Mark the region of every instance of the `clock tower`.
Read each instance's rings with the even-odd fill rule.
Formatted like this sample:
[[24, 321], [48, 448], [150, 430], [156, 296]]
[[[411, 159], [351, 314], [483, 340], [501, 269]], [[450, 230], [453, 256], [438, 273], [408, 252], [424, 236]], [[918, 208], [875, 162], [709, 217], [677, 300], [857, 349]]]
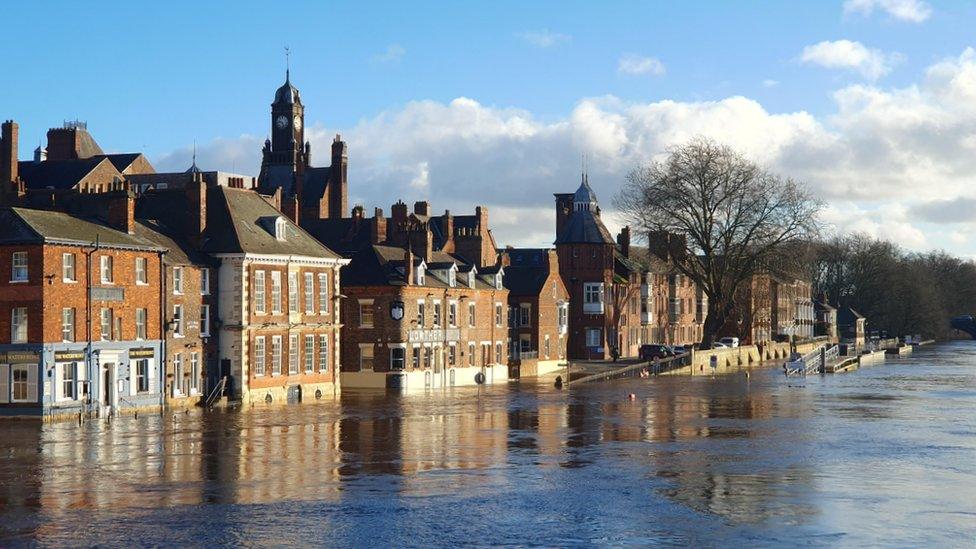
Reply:
[[262, 164], [260, 178], [261, 186], [268, 190], [280, 187], [285, 197], [290, 197], [300, 192], [301, 182], [308, 164], [309, 147], [304, 138], [304, 110], [298, 89], [290, 83], [290, 70], [286, 70], [286, 79], [283, 85], [277, 89], [271, 108], [271, 138], [265, 142], [262, 157]]
[[262, 194], [272, 194], [281, 191], [282, 209], [295, 212], [293, 219], [308, 220], [344, 218], [348, 211], [348, 158], [346, 144], [337, 133], [331, 147], [331, 165], [326, 167], [315, 167], [311, 165], [311, 144], [305, 140], [304, 108], [298, 89], [290, 83], [290, 72], [287, 68], [285, 83], [277, 89], [271, 107], [271, 135], [264, 143], [258, 188]]

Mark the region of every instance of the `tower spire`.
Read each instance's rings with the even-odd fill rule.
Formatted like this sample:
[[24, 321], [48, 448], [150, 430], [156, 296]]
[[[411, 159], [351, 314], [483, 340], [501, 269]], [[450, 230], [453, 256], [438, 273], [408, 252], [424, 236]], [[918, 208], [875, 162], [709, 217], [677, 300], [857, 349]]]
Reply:
[[286, 82], [290, 82], [290, 48], [286, 45], [284, 49], [286, 60]]

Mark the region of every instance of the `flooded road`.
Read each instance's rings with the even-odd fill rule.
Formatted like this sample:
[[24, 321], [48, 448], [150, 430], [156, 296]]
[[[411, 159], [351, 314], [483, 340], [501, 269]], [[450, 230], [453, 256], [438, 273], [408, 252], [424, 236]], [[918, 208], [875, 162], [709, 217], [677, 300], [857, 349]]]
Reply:
[[340, 402], [237, 411], [149, 416], [83, 424], [0, 423], [0, 545], [251, 545], [310, 544], [354, 547], [516, 544], [561, 546], [664, 543], [686, 545], [973, 545], [976, 538], [976, 343], [960, 342], [926, 347], [912, 355], [845, 374], [787, 380], [775, 369], [711, 377], [668, 377], [589, 384], [565, 391], [535, 382], [400, 396], [346, 392]]

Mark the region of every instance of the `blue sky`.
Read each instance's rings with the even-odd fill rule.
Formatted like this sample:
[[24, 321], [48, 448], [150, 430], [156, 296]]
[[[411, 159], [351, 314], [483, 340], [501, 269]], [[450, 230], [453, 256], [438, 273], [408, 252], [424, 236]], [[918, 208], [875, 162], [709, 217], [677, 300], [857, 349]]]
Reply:
[[[713, 135], [781, 171], [808, 181], [830, 204], [839, 230], [859, 230], [896, 239], [913, 250], [943, 247], [963, 255], [976, 255], [970, 237], [976, 230], [961, 213], [951, 224], [931, 212], [964, 208], [976, 197], [967, 191], [968, 159], [948, 169], [938, 167], [950, 152], [961, 157], [969, 150], [976, 114], [956, 99], [967, 92], [974, 4], [912, 0], [841, 0], [834, 2], [537, 2], [291, 3], [251, 2], [219, 3], [24, 2], [4, 5], [0, 66], [8, 84], [0, 88], [0, 116], [21, 124], [21, 158], [26, 158], [47, 129], [66, 119], [82, 118], [106, 151], [144, 151], [159, 170], [182, 167], [196, 139], [206, 168], [254, 172], [269, 124], [268, 105], [284, 74], [284, 46], [290, 46], [293, 81], [301, 90], [317, 162], [325, 159], [329, 136], [338, 131], [349, 139], [353, 199], [385, 208], [396, 199], [431, 199], [436, 209], [470, 210], [476, 202], [490, 205], [500, 243], [545, 244], [550, 237], [551, 192], [574, 189], [580, 152], [591, 153], [596, 190], [607, 205], [629, 167], [692, 134]], [[890, 119], [930, 118], [931, 127], [910, 131]], [[926, 135], [954, 139], [942, 147]], [[951, 75], [932, 83], [941, 67]]]

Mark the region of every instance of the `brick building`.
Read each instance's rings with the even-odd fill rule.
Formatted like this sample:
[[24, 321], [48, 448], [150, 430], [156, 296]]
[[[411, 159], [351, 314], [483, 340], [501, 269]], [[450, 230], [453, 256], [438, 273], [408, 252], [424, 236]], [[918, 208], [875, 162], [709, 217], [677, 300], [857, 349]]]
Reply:
[[218, 370], [217, 342], [215, 328], [217, 313], [215, 263], [188, 241], [185, 234], [174, 226], [158, 219], [138, 219], [136, 229], [137, 235], [168, 250], [163, 257], [163, 281], [161, 295], [165, 341], [165, 372], [163, 388], [168, 406], [185, 406], [197, 404], [215, 384]]
[[351, 259], [342, 279], [344, 325], [342, 385], [346, 387], [392, 387], [409, 389], [500, 382], [507, 379], [508, 320], [508, 291], [503, 286], [504, 269], [499, 265], [494, 240], [488, 228], [488, 209], [478, 206], [474, 215], [431, 215], [429, 203], [417, 201], [411, 213], [402, 201], [394, 204], [388, 220], [378, 208], [372, 218], [365, 218], [361, 206], [353, 209], [351, 218], [303, 219], [303, 226], [320, 241]]
[[503, 252], [504, 284], [509, 291], [509, 333], [510, 347], [509, 360], [511, 377], [528, 377], [548, 374], [566, 366], [569, 307], [569, 294], [559, 274], [558, 257], [554, 249], [530, 249], [509, 247]]
[[117, 411], [159, 408], [163, 402], [160, 388], [162, 347], [159, 289], [162, 257], [166, 250], [136, 234], [132, 196], [122, 191], [105, 195], [109, 214], [105, 222], [56, 212], [11, 208], [0, 210], [0, 272], [9, 273], [0, 277], [0, 414], [52, 416], [92, 412], [100, 415]]
[[105, 154], [87, 129], [87, 124], [77, 121], [65, 122], [62, 127], [47, 130], [47, 148], [37, 147], [32, 160], [22, 161], [18, 160], [18, 125], [8, 120], [3, 125], [0, 135], [0, 179], [8, 204], [14, 203], [46, 209], [58, 194], [66, 192], [83, 192], [88, 193], [113, 191], [119, 182], [132, 175], [154, 173], [154, 169], [142, 153]]
[[250, 190], [224, 187], [208, 187], [203, 195], [207, 199], [198, 209], [204, 227], [200, 232], [200, 250], [210, 255], [216, 264], [218, 354], [220, 359], [219, 376], [229, 378], [229, 395], [248, 403], [293, 401], [337, 395], [339, 387], [336, 372], [340, 359], [339, 268], [348, 262], [324, 246], [281, 213], [280, 192], [269, 198]]
[[639, 264], [629, 258], [629, 228], [625, 244], [619, 248], [600, 218], [600, 207], [585, 174], [580, 186], [574, 194], [562, 193], [556, 195], [556, 238], [555, 243], [561, 277], [569, 294], [569, 329], [567, 353], [570, 359], [609, 359], [616, 350], [620, 356], [636, 356], [639, 348], [641, 328], [639, 305], [641, 281], [641, 270]]

